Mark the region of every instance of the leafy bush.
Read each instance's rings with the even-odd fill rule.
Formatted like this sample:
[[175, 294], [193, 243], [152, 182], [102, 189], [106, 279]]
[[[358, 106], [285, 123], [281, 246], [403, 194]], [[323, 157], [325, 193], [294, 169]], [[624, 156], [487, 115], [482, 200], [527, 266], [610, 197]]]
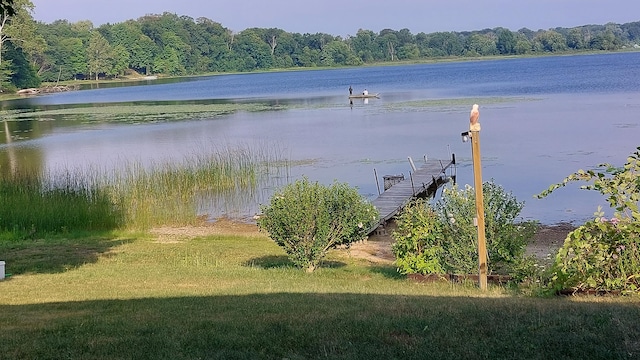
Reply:
[[[478, 263], [477, 242], [477, 230], [473, 220], [476, 215], [474, 189], [468, 185], [461, 191], [455, 184], [452, 188], [444, 190], [443, 197], [432, 208], [426, 202], [417, 202], [408, 208], [397, 218], [398, 230], [393, 235], [395, 240], [394, 251], [399, 271], [405, 273], [444, 273], [467, 274], [477, 272]], [[520, 268], [525, 258], [525, 249], [528, 242], [535, 232], [536, 223], [532, 222], [516, 222], [525, 203], [518, 202], [513, 195], [491, 181], [483, 184], [485, 215], [485, 231], [487, 243], [489, 271], [510, 274]]]
[[339, 245], [349, 245], [353, 242], [362, 240], [367, 236], [368, 232], [378, 221], [378, 211], [354, 189], [343, 183], [335, 183], [330, 186], [325, 186], [315, 182], [310, 182], [306, 177], [291, 184], [287, 185], [284, 189], [272, 197], [269, 205], [261, 207], [262, 214], [257, 221], [260, 229], [266, 230], [274, 241], [285, 250], [291, 260], [295, 265], [305, 269], [309, 272], [314, 271], [329, 250]]
[[537, 197], [543, 197], [573, 181], [583, 181], [588, 183], [580, 188], [598, 191], [605, 196], [611, 207], [615, 209], [612, 219], [606, 219], [600, 208], [595, 214], [595, 219], [587, 222], [569, 234], [563, 246], [557, 254], [552, 268], [548, 286], [554, 292], [571, 289], [578, 291], [587, 290], [610, 291], [619, 291], [623, 293], [640, 293], [640, 213], [637, 208], [640, 198], [640, 146], [636, 151], [627, 158], [627, 162], [621, 169], [608, 164], [601, 164], [594, 170], [585, 171], [581, 170], [567, 177], [560, 183], [552, 185]]
[[626, 293], [640, 291], [640, 227], [637, 222], [633, 223], [630, 219], [618, 220], [617, 218], [607, 219], [603, 217], [599, 217], [581, 226], [569, 234], [563, 246], [558, 253], [552, 268], [552, 276], [549, 283], [551, 289], [555, 292], [570, 289], [578, 291], [592, 290], [603, 291], [619, 291]]
[[445, 273], [444, 263], [444, 256], [445, 242], [442, 231], [442, 226], [436, 214], [424, 200], [416, 200], [401, 213], [396, 219], [397, 229], [393, 234], [395, 241], [392, 247], [398, 269], [401, 273], [440, 274]]

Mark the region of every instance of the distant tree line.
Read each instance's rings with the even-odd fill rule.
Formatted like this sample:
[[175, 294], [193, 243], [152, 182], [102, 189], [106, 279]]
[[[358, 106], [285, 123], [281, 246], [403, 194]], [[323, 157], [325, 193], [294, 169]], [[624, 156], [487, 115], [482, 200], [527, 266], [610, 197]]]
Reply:
[[202, 17], [195, 19], [170, 13], [144, 16], [138, 19], [96, 27], [89, 21], [70, 23], [63, 19], [49, 24], [35, 21], [30, 14], [34, 7], [30, 0], [14, 0], [14, 14], [2, 13], [0, 20], [6, 20], [7, 26], [0, 30], [0, 85], [3, 89], [39, 86], [41, 81], [52, 82], [77, 79], [117, 78], [132, 70], [145, 75], [158, 74], [172, 76], [201, 74], [219, 72], [243, 72], [268, 69], [355, 66], [366, 64], [448, 58], [563, 53], [589, 51], [611, 51], [640, 46], [640, 21], [623, 24], [590, 25], [534, 31], [524, 28], [514, 32], [503, 27], [465, 32], [441, 32], [412, 34], [409, 29], [372, 31], [361, 29], [353, 36], [341, 37], [323, 33], [310, 34], [290, 33], [278, 28], [251, 28], [235, 32], [212, 20]]

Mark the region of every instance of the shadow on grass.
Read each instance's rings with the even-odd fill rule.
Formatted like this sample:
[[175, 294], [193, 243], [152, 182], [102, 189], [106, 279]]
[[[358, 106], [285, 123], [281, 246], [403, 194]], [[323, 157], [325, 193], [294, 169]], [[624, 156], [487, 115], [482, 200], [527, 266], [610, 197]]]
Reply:
[[[280, 268], [291, 268], [295, 267], [294, 263], [285, 255], [269, 255], [251, 259], [242, 264], [243, 266], [250, 267], [257, 267], [265, 269]], [[346, 266], [346, 264], [342, 262], [337, 261], [323, 260], [320, 264], [320, 268], [340, 268]]]
[[76, 240], [62, 239], [42, 239], [16, 242], [8, 241], [0, 241], [0, 254], [2, 254], [2, 260], [6, 262], [6, 271], [12, 275], [16, 275], [28, 273], [58, 273], [70, 270], [89, 263], [93, 263], [103, 256], [109, 256], [110, 249], [132, 241], [132, 239], [115, 239], [108, 237], [90, 237]]
[[242, 264], [243, 266], [250, 267], [257, 267], [265, 269], [278, 268], [289, 268], [294, 267], [294, 264], [289, 260], [287, 256], [283, 255], [268, 255], [270, 256], [265, 256], [251, 259]]
[[56, 354], [71, 358], [95, 359], [116, 358], [153, 359], [227, 358], [240, 359], [514, 359], [623, 359], [640, 357], [640, 307], [637, 302], [578, 302], [568, 299], [499, 298], [331, 293], [278, 293], [221, 296], [82, 301], [21, 305], [0, 305], [0, 341], [3, 345], [3, 359], [50, 358]]
[[391, 265], [377, 265], [373, 266], [370, 266], [370, 270], [374, 273], [380, 274], [387, 278], [400, 280], [406, 278], [406, 275], [399, 273], [395, 267]]

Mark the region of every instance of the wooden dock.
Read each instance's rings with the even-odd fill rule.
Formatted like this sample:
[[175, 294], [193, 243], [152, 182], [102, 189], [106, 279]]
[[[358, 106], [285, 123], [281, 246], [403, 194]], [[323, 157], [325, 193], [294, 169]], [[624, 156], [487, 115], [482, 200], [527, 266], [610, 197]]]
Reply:
[[447, 162], [439, 160], [428, 160], [403, 180], [394, 184], [383, 192], [380, 196], [371, 202], [379, 212], [379, 221], [370, 229], [369, 234], [375, 231], [389, 220], [394, 217], [406, 206], [413, 200], [417, 198], [434, 196], [439, 187], [449, 181], [446, 171], [455, 165], [455, 155], [452, 155], [452, 159]]

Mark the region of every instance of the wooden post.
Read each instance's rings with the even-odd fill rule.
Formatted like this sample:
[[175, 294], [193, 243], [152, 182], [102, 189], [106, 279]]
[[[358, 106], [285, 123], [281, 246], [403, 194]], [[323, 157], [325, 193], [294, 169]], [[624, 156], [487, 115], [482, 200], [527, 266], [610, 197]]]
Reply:
[[471, 131], [472, 149], [473, 167], [474, 177], [475, 195], [478, 242], [479, 277], [479, 285], [482, 290], [487, 290], [488, 285], [487, 278], [488, 269], [487, 268], [487, 251], [485, 233], [485, 225], [483, 197], [482, 178], [480, 147], [480, 132], [479, 131]]

